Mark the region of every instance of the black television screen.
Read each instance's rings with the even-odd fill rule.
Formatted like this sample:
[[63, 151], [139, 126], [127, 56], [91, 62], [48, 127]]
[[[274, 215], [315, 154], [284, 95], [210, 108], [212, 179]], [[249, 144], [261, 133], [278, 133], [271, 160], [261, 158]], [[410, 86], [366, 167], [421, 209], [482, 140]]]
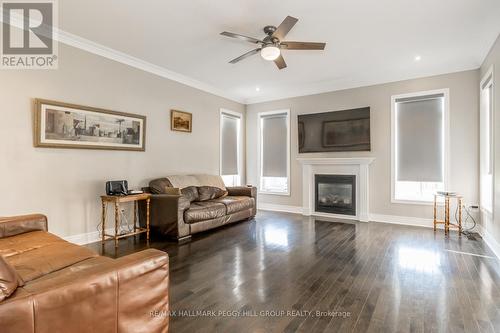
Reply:
[[298, 120], [299, 153], [322, 152], [357, 151], [370, 151], [371, 147], [370, 138], [370, 107], [364, 107], [355, 109], [320, 113], [299, 115]]

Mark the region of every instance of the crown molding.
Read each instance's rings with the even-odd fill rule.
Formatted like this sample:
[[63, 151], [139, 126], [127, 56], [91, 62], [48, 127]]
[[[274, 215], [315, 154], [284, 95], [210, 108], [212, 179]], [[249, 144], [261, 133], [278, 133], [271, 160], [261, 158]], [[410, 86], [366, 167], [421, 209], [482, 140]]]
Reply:
[[135, 57], [128, 54], [108, 47], [76, 35], [72, 34], [58, 28], [56, 35], [58, 41], [65, 44], [109, 59], [138, 69], [197, 89], [221, 97], [243, 104], [245, 104], [246, 100], [232, 94], [230, 94], [213, 86], [189, 77], [185, 75], [175, 72]]
[[[175, 72], [122, 52], [60, 29], [53, 26], [53, 36], [47, 36], [53, 38], [59, 42], [106, 58], [138, 69], [185, 85], [208, 93], [234, 101], [242, 104], [246, 104], [246, 100], [235, 95], [226, 92], [213, 86], [179, 73]], [[24, 22], [25, 18], [21, 15], [12, 14], [9, 24], [20, 29], [24, 29]], [[41, 23], [30, 18], [34, 26]], [[3, 15], [0, 15], [0, 22], [3, 22]]]
[[478, 70], [479, 66], [477, 65], [473, 65], [471, 66], [464, 66], [450, 70], [434, 71], [412, 75], [407, 75], [401, 74], [395, 77], [383, 79], [378, 78], [369, 80], [348, 82], [337, 82], [328, 80], [320, 83], [305, 84], [299, 87], [291, 88], [281, 93], [277, 93], [272, 95], [265, 95], [253, 97], [245, 99], [245, 104], [250, 105], [276, 101], [294, 98], [311, 96], [321, 94], [331, 93], [345, 90], [370, 87], [375, 86], [390, 84], [406, 81], [458, 73], [475, 70]]

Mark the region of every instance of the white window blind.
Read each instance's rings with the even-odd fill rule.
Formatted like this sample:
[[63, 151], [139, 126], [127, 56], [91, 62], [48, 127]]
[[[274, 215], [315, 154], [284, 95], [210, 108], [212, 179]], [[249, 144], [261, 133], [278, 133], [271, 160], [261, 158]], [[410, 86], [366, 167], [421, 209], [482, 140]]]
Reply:
[[239, 139], [239, 127], [240, 119], [239, 117], [223, 113], [221, 115], [222, 119], [221, 120], [221, 175], [238, 175], [239, 171], [238, 159], [239, 151], [238, 153]]
[[288, 117], [286, 113], [281, 114], [275, 114], [262, 116], [261, 120], [262, 132], [262, 177], [287, 177], [287, 168], [288, 158], [287, 145], [288, 136], [287, 119]]
[[396, 144], [396, 180], [410, 182], [444, 182], [444, 94], [437, 94], [431, 95], [396, 99], [396, 112], [395, 116], [396, 128], [396, 136], [395, 140]]
[[433, 202], [434, 194], [445, 189], [449, 190], [447, 181], [448, 149], [447, 134], [449, 129], [447, 122], [448, 117], [449, 93], [448, 89], [429, 91], [395, 96], [392, 99], [392, 202], [411, 203], [428, 203]]
[[490, 69], [481, 82], [480, 109], [480, 195], [480, 204], [482, 210], [488, 213], [484, 217], [490, 220], [493, 210], [494, 185], [493, 168], [494, 152], [493, 148], [494, 132], [493, 105], [493, 69]]
[[265, 112], [259, 114], [260, 142], [260, 171], [259, 190], [264, 193], [282, 195], [289, 195], [290, 191], [289, 181], [290, 159], [290, 139], [289, 116], [289, 110]]

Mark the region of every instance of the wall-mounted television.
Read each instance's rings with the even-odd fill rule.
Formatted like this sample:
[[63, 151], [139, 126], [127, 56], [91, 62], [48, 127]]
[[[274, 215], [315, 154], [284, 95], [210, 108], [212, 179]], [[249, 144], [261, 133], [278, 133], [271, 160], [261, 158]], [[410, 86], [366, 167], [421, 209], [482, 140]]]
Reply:
[[324, 152], [357, 151], [370, 151], [371, 147], [370, 130], [370, 107], [364, 107], [355, 109], [309, 114], [298, 115], [298, 139], [299, 153]]

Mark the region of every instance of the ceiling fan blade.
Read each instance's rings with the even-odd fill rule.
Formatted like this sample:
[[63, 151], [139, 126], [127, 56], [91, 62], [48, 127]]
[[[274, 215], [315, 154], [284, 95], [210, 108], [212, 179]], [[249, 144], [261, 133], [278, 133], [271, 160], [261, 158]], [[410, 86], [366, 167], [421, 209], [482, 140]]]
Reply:
[[277, 66], [280, 70], [287, 67], [286, 63], [282, 55], [280, 53], [280, 56], [276, 59], [274, 61]]
[[246, 58], [255, 54], [259, 53], [261, 49], [259, 48], [252, 50], [228, 62], [234, 64]]
[[235, 38], [252, 43], [259, 44], [259, 43], [263, 44], [265, 43], [261, 40], [251, 37], [246, 36], [239, 34], [228, 32], [225, 31], [219, 34], [221, 35], [234, 38]]
[[290, 16], [287, 16], [284, 20], [278, 27], [274, 33], [271, 36], [276, 37], [280, 40], [282, 40], [298, 21], [298, 19]]
[[293, 50], [324, 50], [326, 43], [314, 42], [304, 42], [288, 41], [284, 41], [280, 43], [280, 47], [284, 49]]

